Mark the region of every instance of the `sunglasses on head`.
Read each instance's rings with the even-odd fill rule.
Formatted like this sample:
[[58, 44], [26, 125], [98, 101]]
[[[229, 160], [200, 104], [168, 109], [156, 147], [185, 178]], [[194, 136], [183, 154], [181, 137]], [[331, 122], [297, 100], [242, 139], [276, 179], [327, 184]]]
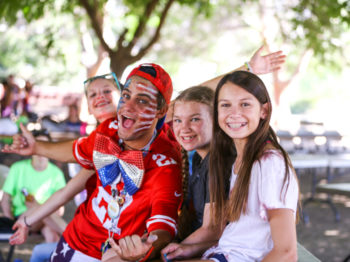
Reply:
[[102, 79], [113, 80], [115, 83], [119, 91], [121, 88], [118, 80], [117, 77], [113, 71], [112, 73], [96, 76], [89, 78], [84, 81], [84, 89], [86, 93], [87, 91], [87, 89], [90, 84], [97, 79]]

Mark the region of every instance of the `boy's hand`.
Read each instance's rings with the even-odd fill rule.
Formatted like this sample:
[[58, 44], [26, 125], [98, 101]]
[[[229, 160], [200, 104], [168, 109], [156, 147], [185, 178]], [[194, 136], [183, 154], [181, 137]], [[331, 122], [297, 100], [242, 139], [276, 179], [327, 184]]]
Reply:
[[25, 224], [23, 220], [23, 217], [20, 217], [13, 226], [12, 229], [17, 231], [10, 237], [9, 242], [12, 245], [18, 245], [22, 244], [26, 241], [28, 234], [29, 230], [27, 226]]
[[15, 153], [21, 155], [33, 155], [35, 150], [35, 139], [31, 132], [30, 132], [24, 127], [22, 123], [21, 122], [20, 127], [22, 134], [17, 134], [13, 136], [13, 143], [10, 145], [5, 145], [2, 150], [2, 152], [9, 153]]
[[146, 236], [141, 237], [137, 235], [127, 236], [119, 240], [119, 245], [112, 239], [109, 240], [109, 242], [114, 251], [116, 252], [121, 259], [129, 261], [136, 261], [143, 258], [151, 248], [152, 247], [152, 243], [156, 241], [158, 237], [155, 235], [150, 234], [146, 239]]

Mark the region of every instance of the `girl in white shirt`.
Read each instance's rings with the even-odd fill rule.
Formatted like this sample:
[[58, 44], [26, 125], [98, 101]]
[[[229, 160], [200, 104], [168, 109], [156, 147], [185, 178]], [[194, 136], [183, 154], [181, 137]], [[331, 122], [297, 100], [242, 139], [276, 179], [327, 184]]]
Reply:
[[[217, 261], [297, 261], [297, 250], [295, 220], [298, 201], [298, 183], [288, 155], [279, 144], [275, 133], [269, 125], [272, 111], [270, 98], [264, 84], [259, 77], [251, 73], [243, 71], [237, 71], [226, 76], [221, 80], [215, 93], [214, 108], [213, 135], [210, 151], [210, 167], [209, 171], [210, 183], [211, 212], [212, 224], [217, 225], [227, 224], [217, 245], [211, 248], [204, 253], [202, 260]], [[228, 185], [230, 179], [230, 194], [228, 200], [225, 194], [225, 189]]]

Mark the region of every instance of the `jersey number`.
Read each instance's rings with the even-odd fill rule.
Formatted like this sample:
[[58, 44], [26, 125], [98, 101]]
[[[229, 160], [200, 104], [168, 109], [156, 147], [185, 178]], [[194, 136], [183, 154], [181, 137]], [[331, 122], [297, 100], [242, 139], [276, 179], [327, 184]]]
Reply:
[[177, 164], [177, 163], [174, 159], [170, 158], [168, 158], [164, 155], [160, 154], [154, 154], [152, 157], [153, 160], [157, 162], [156, 163], [159, 167], [173, 164]]

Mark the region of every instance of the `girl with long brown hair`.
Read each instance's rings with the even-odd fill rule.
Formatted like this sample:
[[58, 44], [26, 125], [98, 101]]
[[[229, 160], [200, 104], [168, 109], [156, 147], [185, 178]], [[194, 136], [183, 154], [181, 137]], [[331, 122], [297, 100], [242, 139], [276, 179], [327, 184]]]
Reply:
[[[209, 180], [211, 205], [211, 222], [215, 225], [227, 224], [217, 245], [206, 251], [203, 258], [216, 261], [296, 261], [296, 237], [295, 222], [298, 199], [298, 183], [288, 155], [279, 144], [275, 133], [270, 126], [271, 113], [272, 111], [270, 98], [264, 84], [259, 77], [251, 73], [243, 71], [237, 71], [224, 77], [218, 85], [215, 95], [214, 106], [213, 137], [210, 149]], [[229, 180], [230, 191], [228, 200], [225, 192]]]

